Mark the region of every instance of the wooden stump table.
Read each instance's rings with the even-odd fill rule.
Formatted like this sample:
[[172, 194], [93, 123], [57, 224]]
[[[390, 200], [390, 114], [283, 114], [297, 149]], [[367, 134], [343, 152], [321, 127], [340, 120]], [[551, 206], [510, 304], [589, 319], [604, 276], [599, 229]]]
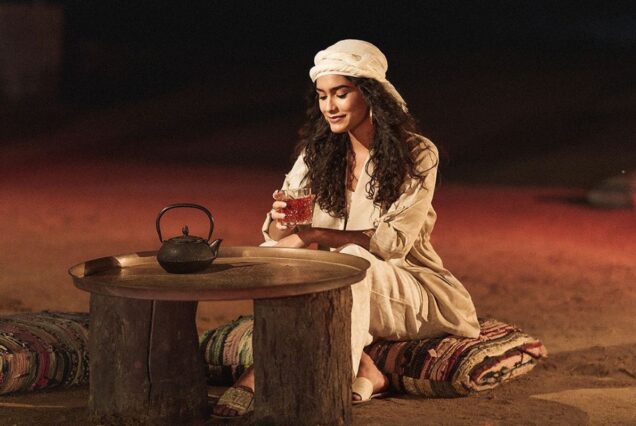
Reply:
[[199, 351], [195, 319], [198, 300], [254, 299], [254, 326], [255, 410], [250, 419], [254, 424], [309, 425], [338, 425], [351, 423], [351, 386], [350, 323], [351, 296], [348, 286], [363, 279], [370, 264], [365, 260], [351, 255], [312, 250], [246, 247], [230, 247], [221, 250], [218, 258], [205, 271], [189, 274], [168, 274], [157, 264], [155, 252], [144, 252], [96, 259], [72, 267], [69, 271], [77, 288], [91, 292], [89, 345], [90, 363], [89, 409], [94, 422], [110, 424], [142, 423], [167, 424], [202, 423], [208, 416], [204, 361]]

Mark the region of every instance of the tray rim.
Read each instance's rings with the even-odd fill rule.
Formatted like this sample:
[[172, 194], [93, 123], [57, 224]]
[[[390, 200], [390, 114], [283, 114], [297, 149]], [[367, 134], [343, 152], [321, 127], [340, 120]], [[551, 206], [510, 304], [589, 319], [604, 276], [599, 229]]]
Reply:
[[[324, 279], [292, 284], [267, 286], [244, 289], [192, 289], [188, 292], [180, 291], [176, 288], [153, 288], [134, 286], [111, 286], [92, 276], [96, 273], [115, 268], [124, 269], [127, 265], [156, 264], [156, 251], [142, 251], [90, 259], [72, 266], [68, 270], [76, 287], [82, 290], [103, 295], [148, 300], [185, 301], [263, 299], [305, 295], [344, 287], [362, 281], [370, 264], [366, 259], [348, 254], [327, 251], [308, 249], [246, 246], [232, 246], [219, 249], [219, 258], [237, 258], [242, 257], [305, 260], [311, 262], [332, 263], [351, 268], [352, 273], [345, 277]], [[176, 279], [191, 274], [169, 274]]]

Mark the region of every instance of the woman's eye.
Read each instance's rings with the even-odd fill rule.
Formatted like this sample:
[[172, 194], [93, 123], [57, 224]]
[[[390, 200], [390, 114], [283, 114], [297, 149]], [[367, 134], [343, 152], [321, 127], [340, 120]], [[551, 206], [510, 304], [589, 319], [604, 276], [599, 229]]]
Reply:
[[346, 93], [338, 94], [337, 95], [338, 98], [342, 99], [346, 98], [346, 97], [348, 93], [347, 91]]
[[323, 101], [328, 97], [324, 96], [319, 96], [318, 99], [322, 101]]

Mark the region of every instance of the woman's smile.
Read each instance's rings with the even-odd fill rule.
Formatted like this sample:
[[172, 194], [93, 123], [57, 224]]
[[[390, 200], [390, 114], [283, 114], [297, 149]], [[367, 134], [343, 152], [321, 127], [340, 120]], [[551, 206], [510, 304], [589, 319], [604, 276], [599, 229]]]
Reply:
[[338, 123], [342, 121], [345, 117], [344, 113], [343, 115], [327, 116], [329, 122], [330, 121], [332, 123]]

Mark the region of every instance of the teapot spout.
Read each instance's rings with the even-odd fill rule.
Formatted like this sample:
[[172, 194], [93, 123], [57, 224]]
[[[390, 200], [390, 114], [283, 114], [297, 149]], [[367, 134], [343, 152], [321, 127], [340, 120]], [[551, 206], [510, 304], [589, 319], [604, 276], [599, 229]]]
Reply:
[[213, 258], [216, 258], [218, 255], [218, 251], [220, 247], [222, 240], [223, 239], [218, 239], [210, 243], [210, 249], [212, 253]]

